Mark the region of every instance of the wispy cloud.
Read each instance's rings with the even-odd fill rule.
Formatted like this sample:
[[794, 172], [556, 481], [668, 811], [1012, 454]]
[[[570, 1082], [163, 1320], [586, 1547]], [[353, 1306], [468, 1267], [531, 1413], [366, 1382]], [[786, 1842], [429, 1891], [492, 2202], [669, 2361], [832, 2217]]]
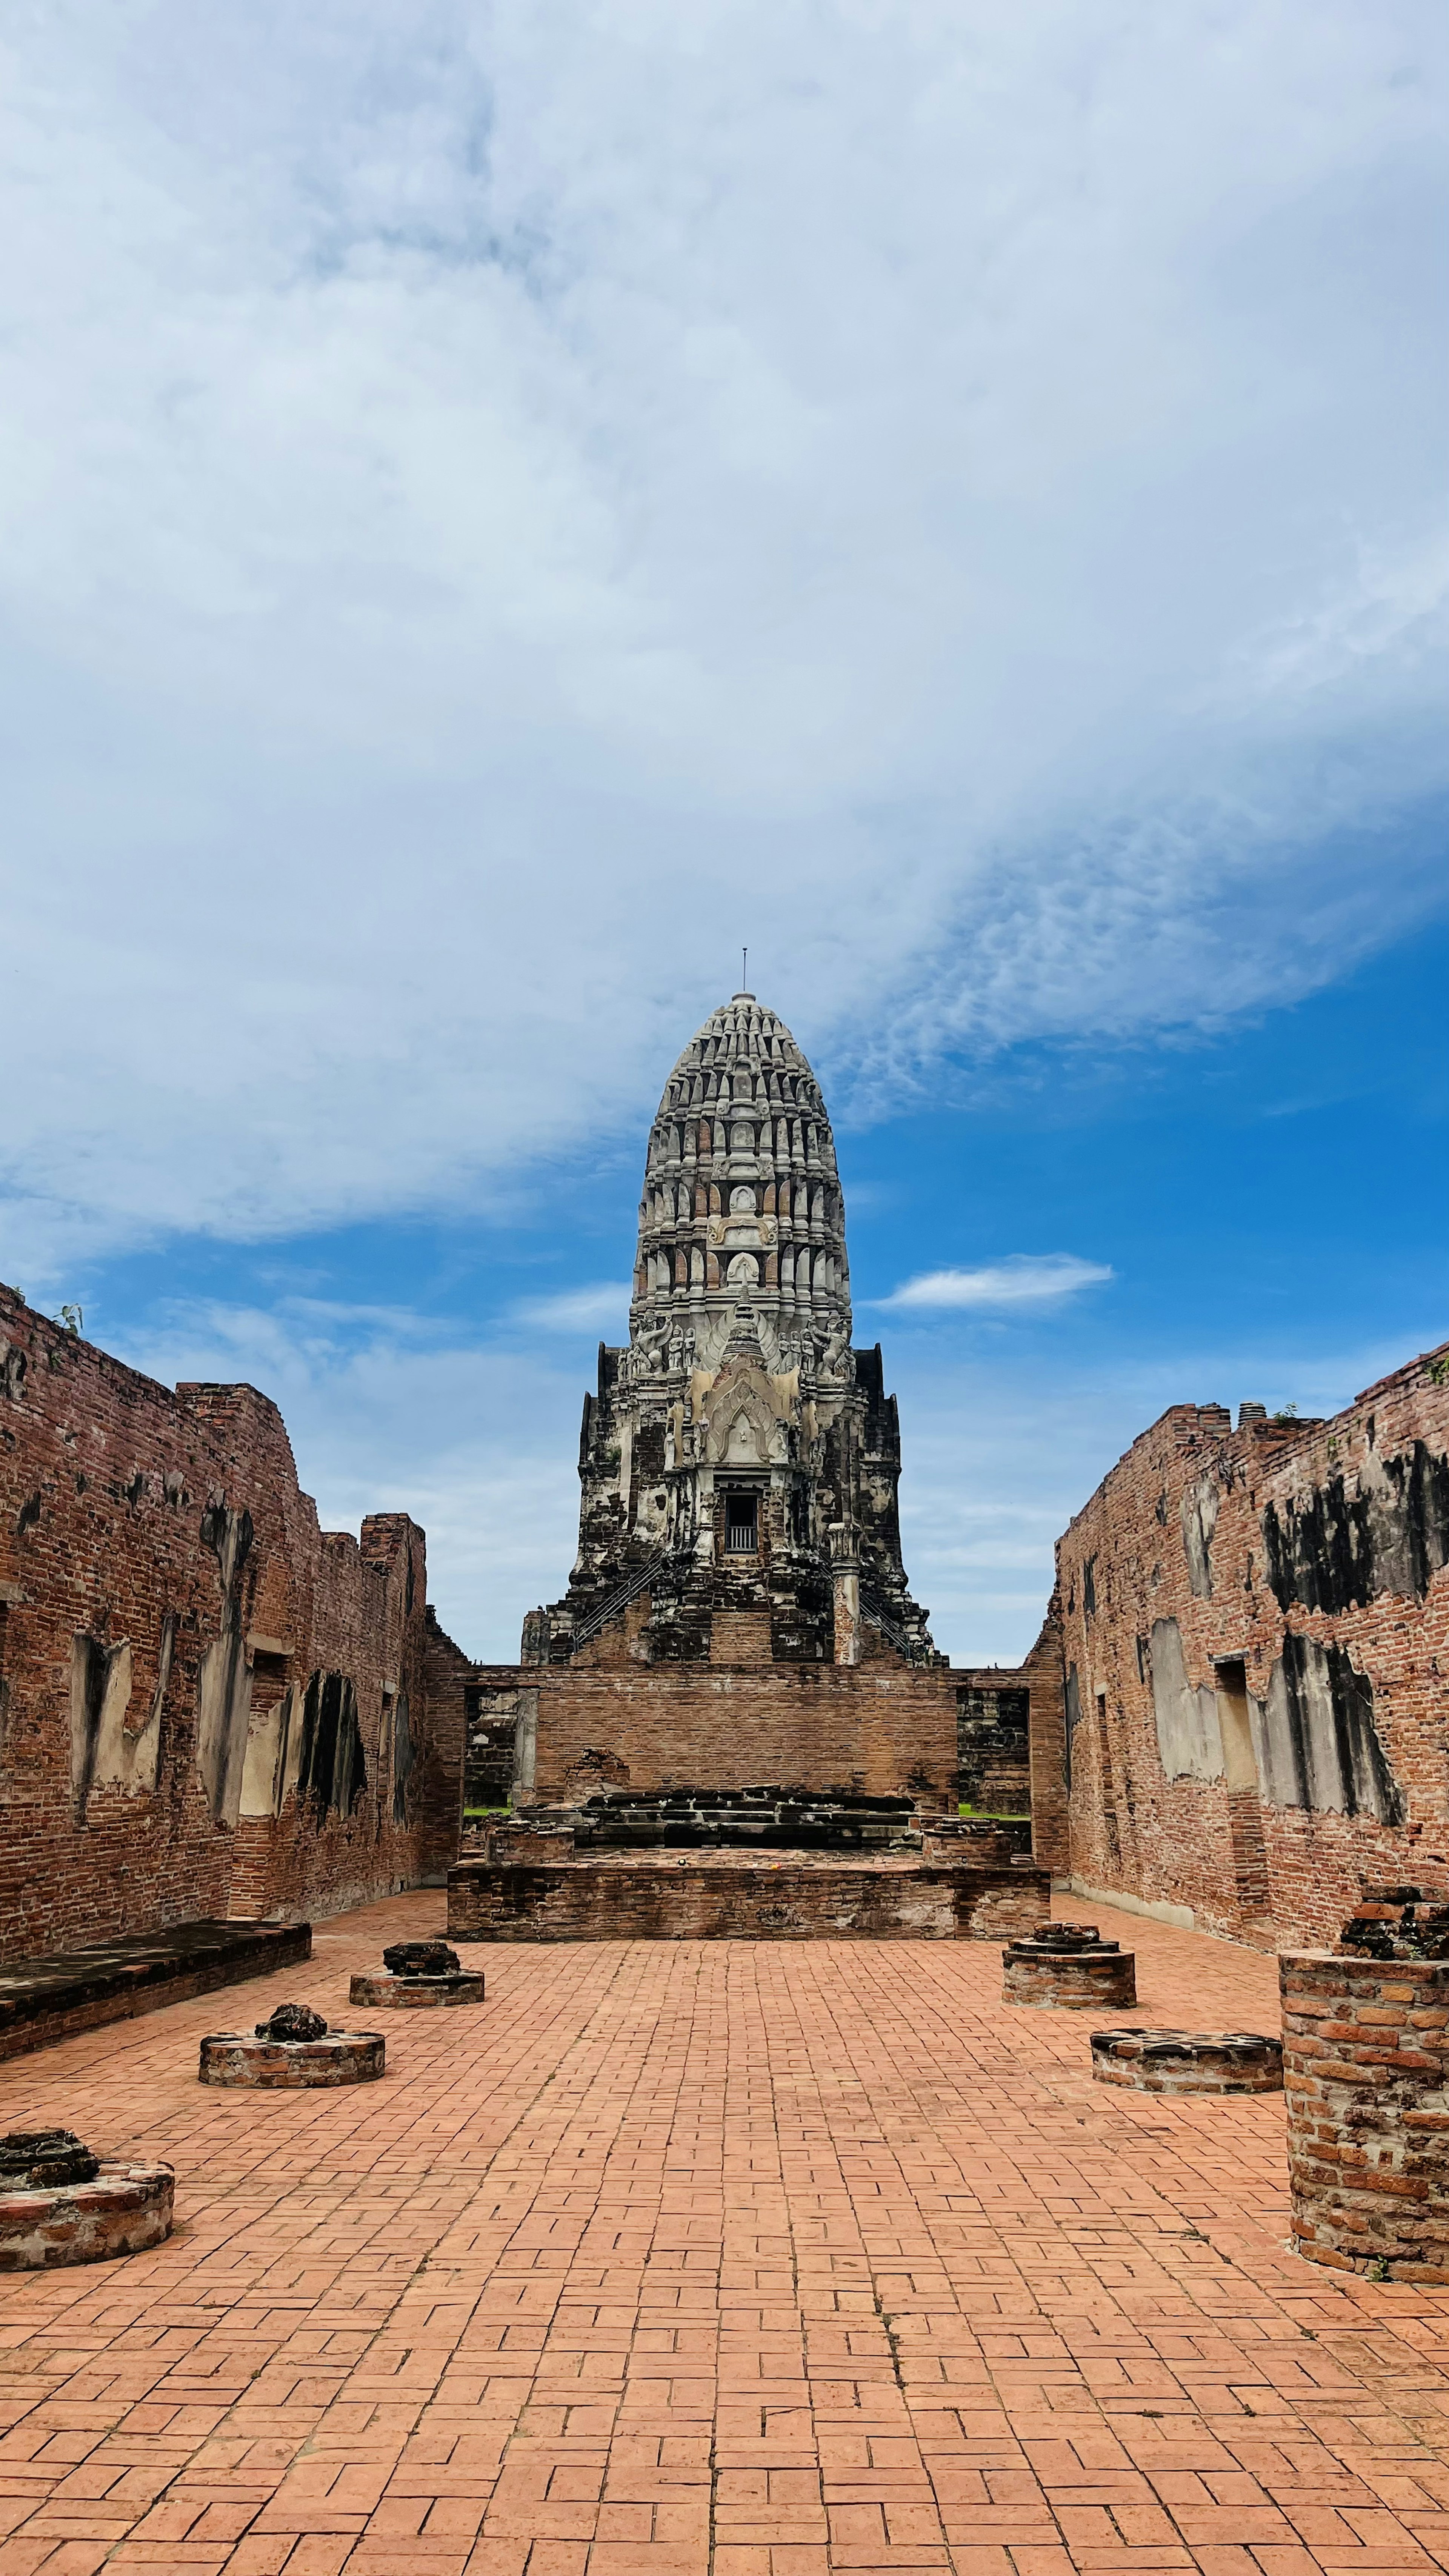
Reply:
[[543, 1299], [523, 1301], [513, 1311], [517, 1321], [545, 1331], [563, 1334], [625, 1329], [631, 1292], [628, 1283], [599, 1282]]
[[996, 1309], [1061, 1301], [1090, 1286], [1113, 1280], [1111, 1267], [1063, 1254], [1044, 1256], [1017, 1255], [978, 1268], [949, 1268], [922, 1274], [904, 1283], [885, 1298], [863, 1302], [887, 1309]]

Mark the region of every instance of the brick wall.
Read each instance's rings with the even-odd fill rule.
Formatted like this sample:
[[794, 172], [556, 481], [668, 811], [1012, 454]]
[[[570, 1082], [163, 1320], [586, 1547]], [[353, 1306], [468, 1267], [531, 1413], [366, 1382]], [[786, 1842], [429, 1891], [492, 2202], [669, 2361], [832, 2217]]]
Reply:
[[0, 1291], [0, 1957], [11, 1959], [204, 1916], [324, 1913], [444, 1872], [455, 1850], [461, 1731], [446, 1711], [431, 1721], [424, 1656], [425, 1536], [402, 1514], [370, 1517], [359, 1541], [320, 1529], [275, 1405], [249, 1386], [159, 1386]]
[[1069, 1873], [1071, 1864], [1067, 1785], [1063, 1644], [1058, 1602], [1054, 1596], [1041, 1632], [1022, 1669], [1030, 1694], [1028, 1759], [1033, 1854], [1041, 1866], [1061, 1877]]
[[1031, 1813], [1033, 1855], [1046, 1868], [1063, 1875], [1069, 1869], [1061, 1637], [1054, 1603], [1034, 1646], [1020, 1668], [965, 1668], [951, 1672], [958, 1703], [958, 1777], [961, 1796], [980, 1808], [1002, 1813]]
[[[1137, 1440], [1072, 1523], [1056, 1550], [1063, 1655], [1071, 1870], [1088, 1885], [1189, 1907], [1208, 1926], [1267, 1944], [1334, 1940], [1365, 1879], [1415, 1878], [1449, 1861], [1449, 1355], [1421, 1357], [1374, 1385], [1331, 1421], [1233, 1423], [1222, 1406], [1176, 1406]], [[1041, 1815], [1047, 1782], [1033, 1770], [1034, 1808]]]
[[957, 1760], [955, 1679], [946, 1670], [914, 1667], [886, 1654], [856, 1666], [781, 1664], [637, 1665], [622, 1655], [616, 1660], [576, 1661], [528, 1675], [539, 1682], [536, 1789], [539, 1799], [564, 1799], [591, 1777], [635, 1789], [674, 1786], [734, 1788], [762, 1785], [856, 1788], [868, 1794], [952, 1794]]

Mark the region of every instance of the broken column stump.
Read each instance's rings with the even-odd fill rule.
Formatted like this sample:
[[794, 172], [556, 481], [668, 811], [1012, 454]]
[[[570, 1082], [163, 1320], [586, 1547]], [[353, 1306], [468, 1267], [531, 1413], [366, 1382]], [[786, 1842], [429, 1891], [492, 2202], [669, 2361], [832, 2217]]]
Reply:
[[1283, 2089], [1283, 2048], [1279, 2038], [1257, 2033], [1214, 2034], [1145, 2029], [1117, 2029], [1091, 2034], [1092, 2079], [1157, 2094], [1230, 2094], [1274, 2091]]
[[1383, 2280], [1449, 2281], [1449, 1906], [1421, 1908], [1418, 1888], [1369, 1889], [1337, 1952], [1289, 1953], [1280, 1958], [1293, 2240], [1297, 2252], [1314, 2263]]
[[70, 2131], [59, 2129], [39, 2132], [12, 2132], [0, 2139], [0, 2271], [49, 2268], [99, 2261], [144, 2250], [169, 2236], [173, 2224], [174, 2169], [168, 2164], [151, 2160], [97, 2157]]
[[1011, 1864], [1017, 1849], [1017, 1841], [1007, 1826], [991, 1821], [932, 1819], [922, 1820], [922, 1856], [927, 1863], [956, 1862], [968, 1865], [1005, 1868]]
[[210, 2034], [200, 2042], [199, 2081], [210, 2085], [262, 2089], [288, 2089], [343, 2086], [378, 2079], [385, 2072], [385, 2040], [381, 2034], [330, 2029], [322, 2015], [303, 2005], [283, 2004], [251, 2034]]
[[1030, 2006], [1081, 2009], [1135, 2004], [1135, 1954], [1122, 1952], [1116, 1942], [1101, 1940], [1096, 1925], [1057, 1923], [1011, 1943], [1003, 1952], [1003, 2001]]
[[359, 1972], [350, 1979], [349, 2002], [374, 2007], [411, 2009], [477, 2003], [484, 1999], [485, 1983], [482, 1972], [463, 1970], [456, 1951], [441, 1939], [400, 1943], [383, 1950], [383, 1972]]

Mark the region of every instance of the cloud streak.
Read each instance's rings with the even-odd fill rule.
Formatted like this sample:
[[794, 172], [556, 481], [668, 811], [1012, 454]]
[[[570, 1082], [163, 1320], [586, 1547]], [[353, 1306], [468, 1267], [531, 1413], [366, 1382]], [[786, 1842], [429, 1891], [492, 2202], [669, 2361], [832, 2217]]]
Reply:
[[521, 1301], [514, 1311], [519, 1321], [547, 1332], [565, 1334], [622, 1332], [626, 1331], [631, 1290], [627, 1283], [604, 1282], [585, 1286], [544, 1299]]
[[885, 1298], [866, 1302], [880, 1308], [901, 1311], [960, 1310], [1004, 1310], [1016, 1307], [1060, 1303], [1088, 1287], [1113, 1280], [1112, 1268], [1071, 1255], [1030, 1256], [1017, 1254], [994, 1264], [973, 1268], [948, 1268], [922, 1274], [903, 1284]]

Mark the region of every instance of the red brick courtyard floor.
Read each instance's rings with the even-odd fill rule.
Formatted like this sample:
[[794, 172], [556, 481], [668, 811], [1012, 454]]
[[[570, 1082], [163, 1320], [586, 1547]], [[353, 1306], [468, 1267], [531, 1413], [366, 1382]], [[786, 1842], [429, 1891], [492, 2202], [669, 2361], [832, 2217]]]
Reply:
[[[481, 2010], [386, 2017], [388, 2078], [358, 2090], [285, 2096], [203, 2090], [195, 2081], [197, 2040], [299, 1996], [345, 2024], [347, 1975], [391, 1938], [440, 1926], [442, 1895], [424, 1892], [319, 1927], [313, 1963], [0, 2066], [0, 2127], [65, 2123], [102, 2150], [152, 2149], [176, 2163], [178, 2229], [153, 2253], [84, 2270], [0, 2280], [4, 2571], [220, 2570], [238, 2576], [860, 2576], [1067, 2576], [1067, 2570], [1248, 2576], [1449, 2568], [1449, 2291], [1341, 2280], [1287, 2253], [1281, 2097], [1173, 2102], [1091, 2086], [1083, 2016], [1002, 2007], [998, 1947], [902, 1941], [487, 1947]], [[1275, 1963], [1249, 1951], [1095, 1909], [1102, 1926], [1138, 1951], [1140, 2021], [1210, 2028], [1276, 2028]]]

